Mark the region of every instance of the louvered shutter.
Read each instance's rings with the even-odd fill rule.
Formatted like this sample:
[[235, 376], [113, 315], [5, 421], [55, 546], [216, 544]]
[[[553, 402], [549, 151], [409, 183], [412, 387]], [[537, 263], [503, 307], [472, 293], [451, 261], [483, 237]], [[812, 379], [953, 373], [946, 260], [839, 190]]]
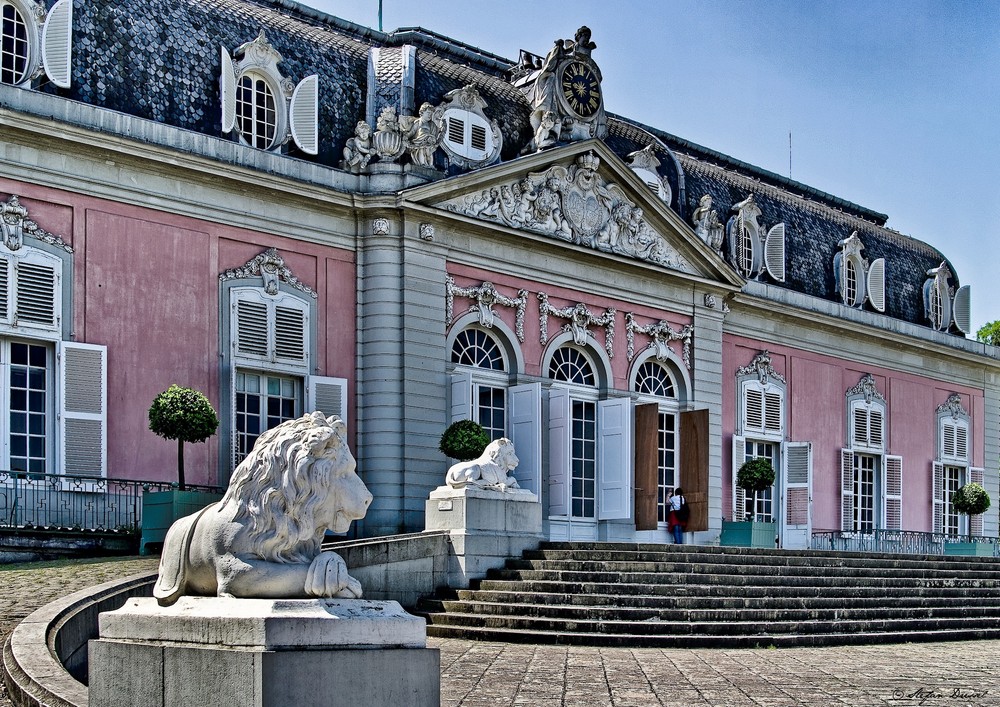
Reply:
[[871, 447], [880, 449], [884, 448], [884, 419], [882, 409], [873, 406], [868, 413], [868, 440]]
[[449, 116], [447, 123], [446, 139], [455, 146], [460, 148], [464, 147], [465, 141], [465, 121], [453, 116]]
[[967, 461], [969, 457], [968, 440], [968, 426], [965, 424], [956, 425], [955, 444], [955, 454], [956, 458], [963, 461]]
[[[970, 516], [970, 534], [976, 536], [983, 536], [984, 532], [984, 519], [982, 514], [978, 514]], [[977, 483], [983, 486], [984, 482], [985, 470], [981, 468], [969, 468], [969, 478], [970, 482]]]
[[548, 431], [549, 457], [548, 512], [550, 516], [568, 516], [570, 511], [569, 500], [569, 481], [571, 474], [571, 403], [568, 390], [554, 387], [549, 390], [549, 418]]
[[58, 273], [56, 267], [43, 263], [21, 260], [14, 263], [15, 281], [15, 326], [34, 325], [49, 328], [56, 328], [59, 323], [57, 313], [59, 309], [58, 302], [60, 295]]
[[541, 383], [529, 383], [511, 387], [508, 392], [509, 396], [509, 418], [508, 423], [510, 434], [519, 463], [514, 473], [520, 487], [532, 491], [540, 500], [541, 476]]
[[852, 410], [852, 433], [851, 437], [855, 446], [869, 447], [869, 435], [868, 431], [869, 423], [869, 418], [868, 409], [861, 404], [856, 404]]
[[347, 380], [343, 378], [316, 376], [308, 376], [306, 382], [306, 408], [305, 412], [320, 411], [327, 417], [335, 415], [341, 419], [346, 425], [348, 420]]
[[902, 477], [903, 471], [902, 460], [900, 456], [887, 455], [885, 459], [886, 469], [885, 504], [885, 530], [902, 530], [902, 498], [903, 482]]
[[274, 304], [274, 347], [273, 354], [276, 361], [301, 365], [307, 363], [308, 316], [304, 309], [288, 305], [294, 301], [286, 298], [285, 304]]
[[939, 534], [943, 532], [944, 510], [944, 464], [934, 461], [932, 465], [932, 532]]
[[59, 462], [62, 474], [69, 476], [88, 476], [105, 477], [107, 472], [107, 349], [103, 346], [60, 341], [58, 358], [59, 394]]
[[785, 282], [785, 223], [778, 223], [767, 232], [764, 249], [764, 258], [767, 271], [776, 282]]
[[470, 145], [473, 150], [486, 153], [487, 148], [487, 131], [484, 126], [477, 124], [471, 124], [470, 137]]
[[11, 319], [10, 304], [11, 300], [10, 293], [11, 293], [10, 274], [12, 269], [10, 261], [6, 258], [0, 256], [0, 324], [11, 324]]
[[841, 529], [845, 532], [854, 532], [854, 504], [853, 481], [854, 453], [847, 449], [841, 449], [841, 458]]
[[632, 496], [631, 405], [631, 398], [614, 398], [598, 402], [598, 491], [598, 520], [626, 519], [631, 517]]
[[941, 449], [942, 457], [947, 458], [954, 458], [956, 446], [956, 425], [948, 422], [943, 422], [941, 432], [942, 436], [941, 445]]
[[875, 260], [870, 264], [867, 276], [867, 296], [874, 309], [879, 312], [885, 312], [886, 301], [885, 300], [885, 261], [883, 257]]
[[42, 61], [45, 73], [49, 80], [59, 88], [69, 88], [71, 84], [72, 52], [72, 36], [73, 0], [59, 0], [50, 10], [43, 26], [41, 46], [42, 50]]
[[451, 376], [450, 387], [450, 424], [463, 420], [473, 420], [472, 399], [472, 387], [471, 374], [467, 371], [457, 371]]
[[741, 521], [745, 520], [746, 508], [746, 494], [745, 490], [737, 485], [737, 477], [739, 469], [745, 460], [745, 437], [734, 435], [732, 439], [732, 474], [733, 504], [732, 521]]
[[312, 75], [302, 80], [296, 87], [290, 101], [290, 116], [291, 134], [296, 145], [306, 154], [314, 155], [318, 154], [318, 75]]
[[757, 388], [747, 385], [744, 389], [744, 421], [743, 430], [744, 434], [754, 431], [763, 433], [765, 416], [764, 405], [764, 392]]
[[234, 341], [235, 354], [241, 357], [248, 357], [266, 359], [268, 354], [269, 345], [268, 308], [267, 303], [251, 292], [241, 294], [234, 306]]
[[782, 421], [782, 396], [779, 392], [765, 391], [764, 396], [764, 431], [770, 434], [781, 434], [783, 428]]
[[809, 529], [811, 525], [812, 481], [812, 445], [808, 442], [790, 442], [785, 445], [784, 461], [785, 465], [785, 523], [786, 527], [804, 528], [806, 544], [809, 539]]
[[228, 134], [234, 129], [236, 121], [236, 77], [232, 59], [225, 47], [221, 47], [220, 93], [221, 105], [221, 125], [223, 134]]
[[955, 325], [963, 334], [967, 334], [971, 333], [971, 289], [969, 285], [964, 285], [959, 287], [954, 297], [952, 313]]

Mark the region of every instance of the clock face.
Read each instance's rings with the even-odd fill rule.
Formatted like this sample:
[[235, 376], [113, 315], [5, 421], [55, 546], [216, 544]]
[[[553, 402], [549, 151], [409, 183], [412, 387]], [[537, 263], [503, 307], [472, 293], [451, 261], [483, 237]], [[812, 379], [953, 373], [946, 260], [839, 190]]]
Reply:
[[594, 115], [598, 110], [601, 104], [600, 82], [595, 72], [588, 66], [576, 61], [567, 64], [562, 73], [562, 94], [569, 108], [580, 117], [588, 118]]

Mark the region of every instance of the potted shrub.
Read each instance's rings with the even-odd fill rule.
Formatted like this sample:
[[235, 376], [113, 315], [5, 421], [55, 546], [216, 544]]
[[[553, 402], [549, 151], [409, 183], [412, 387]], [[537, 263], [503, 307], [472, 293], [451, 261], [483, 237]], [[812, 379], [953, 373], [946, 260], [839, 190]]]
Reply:
[[220, 499], [222, 494], [188, 490], [186, 486], [183, 449], [185, 443], [201, 443], [214, 435], [218, 427], [219, 420], [209, 400], [200, 391], [171, 384], [169, 389], [157, 395], [148, 411], [149, 429], [160, 437], [177, 441], [177, 488], [169, 491], [144, 493], [143, 498], [141, 552], [148, 552], [147, 545], [161, 545], [170, 526], [176, 519], [197, 511]]
[[[723, 521], [722, 534], [720, 538], [720, 544], [733, 546], [756, 547], [775, 547], [776, 523], [759, 521], [751, 517], [742, 521]], [[756, 495], [773, 486], [776, 476], [775, 471], [770, 461], [765, 458], [754, 458], [744, 462], [737, 472], [736, 485], [751, 495], [752, 507], [756, 507]]]
[[460, 420], [450, 425], [442, 434], [439, 445], [439, 450], [447, 456], [460, 461], [468, 461], [478, 458], [483, 452], [490, 441], [489, 436], [481, 425], [471, 420]]
[[[952, 503], [955, 510], [959, 513], [967, 516], [980, 515], [986, 512], [991, 504], [990, 496], [980, 483], [970, 482], [958, 489], [952, 497]], [[945, 555], [971, 555], [994, 556], [994, 544], [990, 542], [974, 542], [970, 534], [967, 542], [945, 542]]]

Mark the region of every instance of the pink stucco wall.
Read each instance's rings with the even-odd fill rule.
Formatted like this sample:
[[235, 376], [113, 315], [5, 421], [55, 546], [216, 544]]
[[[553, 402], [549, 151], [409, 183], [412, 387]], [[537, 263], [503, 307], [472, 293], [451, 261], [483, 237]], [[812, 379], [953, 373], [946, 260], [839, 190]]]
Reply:
[[810, 441], [813, 451], [813, 531], [840, 530], [840, 450], [847, 445], [846, 392], [869, 372], [887, 401], [887, 453], [903, 458], [903, 527], [908, 530], [927, 531], [932, 530], [931, 503], [931, 465], [936, 455], [936, 409], [954, 393], [961, 394], [963, 406], [972, 416], [972, 466], [982, 466], [984, 458], [984, 391], [954, 385], [948, 382], [894, 371], [876, 366], [865, 366], [830, 355], [821, 355], [726, 334], [723, 339], [723, 506], [727, 514], [731, 508], [732, 470], [732, 438], [736, 424], [736, 370], [748, 364], [762, 349], [769, 352], [774, 368], [786, 378], [789, 405], [787, 419], [789, 441]]
[[[691, 322], [691, 318], [612, 298], [596, 296], [566, 288], [536, 282], [462, 265], [451, 263], [447, 268], [457, 287], [473, 287], [491, 281], [503, 295], [515, 298], [520, 288], [529, 291], [525, 315], [525, 343], [519, 344], [525, 360], [525, 374], [537, 376], [545, 374], [540, 369], [543, 356], [548, 346], [540, 342], [540, 303], [536, 293], [546, 292], [550, 306], [560, 309], [582, 302], [596, 316], [603, 316], [608, 306], [616, 309], [611, 365], [614, 389], [629, 389], [628, 375], [631, 363], [628, 359], [625, 320], [625, 312], [633, 312], [637, 324], [643, 326], [665, 320], [677, 331]], [[495, 306], [494, 310], [508, 327], [515, 330], [515, 313], [512, 307]], [[547, 329], [549, 342], [561, 332], [565, 319], [550, 316]], [[594, 337], [589, 341], [593, 347], [603, 349], [605, 344], [603, 327], [591, 326]], [[455, 297], [455, 319], [468, 309], [471, 299]], [[635, 333], [635, 353], [641, 352], [651, 340], [646, 334]], [[671, 348], [678, 358], [682, 357], [682, 342], [671, 342]]]
[[[247, 230], [141, 207], [0, 179], [0, 198], [16, 193], [37, 225], [74, 245], [72, 332], [75, 341], [108, 346], [108, 468], [110, 477], [173, 481], [176, 474], [176, 443], [154, 436], [147, 427], [147, 408], [156, 394], [175, 383], [200, 389], [219, 409], [219, 273], [241, 266], [267, 248], [276, 247], [295, 276], [318, 293], [318, 350], [314, 359], [317, 374], [348, 379], [350, 400], [354, 399], [356, 297], [354, 253], [251, 230]], [[203, 444], [185, 445], [187, 480], [191, 483], [217, 483], [218, 435]]]

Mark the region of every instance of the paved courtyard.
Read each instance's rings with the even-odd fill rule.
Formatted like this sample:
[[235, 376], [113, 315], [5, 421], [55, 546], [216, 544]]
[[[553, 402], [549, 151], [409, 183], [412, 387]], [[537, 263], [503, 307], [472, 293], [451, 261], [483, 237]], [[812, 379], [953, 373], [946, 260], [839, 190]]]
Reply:
[[[497, 707], [508, 705], [547, 707], [579, 706], [648, 707], [663, 705], [736, 707], [740, 706], [845, 705], [935, 706], [1000, 705], [1000, 641], [828, 648], [725, 650], [587, 648], [470, 642], [452, 639], [430, 639], [430, 645], [441, 649], [442, 705], [449, 707]], [[62, 595], [115, 578], [156, 569], [156, 559], [127, 558], [114, 560], [44, 563], [0, 567], [0, 633], [4, 640], [19, 620], [38, 607]], [[0, 686], [0, 707], [11, 707], [11, 703]]]

